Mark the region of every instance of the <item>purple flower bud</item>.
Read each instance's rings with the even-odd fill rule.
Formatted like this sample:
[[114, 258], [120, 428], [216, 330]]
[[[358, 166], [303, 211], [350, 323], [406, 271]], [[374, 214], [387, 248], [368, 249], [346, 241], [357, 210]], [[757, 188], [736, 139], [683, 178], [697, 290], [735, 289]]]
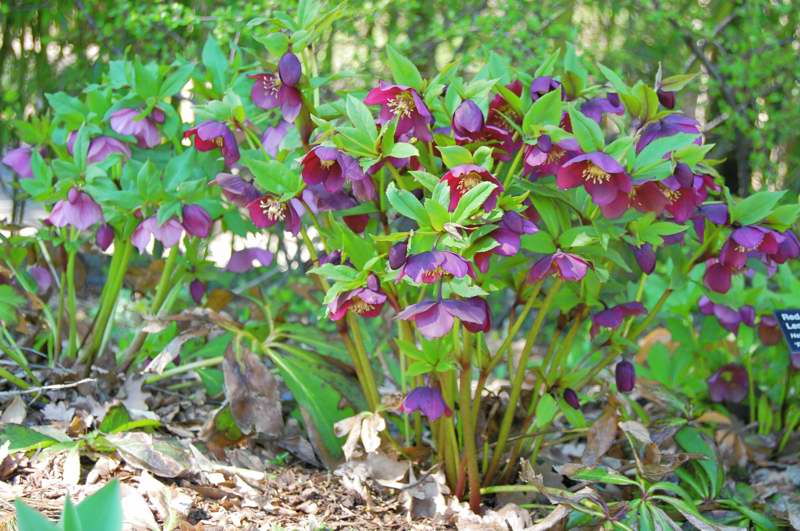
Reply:
[[476, 103], [471, 100], [464, 100], [458, 107], [453, 115], [452, 124], [455, 135], [457, 140], [465, 139], [477, 133], [483, 129], [484, 123], [484, 118], [481, 110]]
[[253, 262], [256, 261], [262, 266], [266, 267], [273, 261], [273, 254], [266, 249], [254, 248], [248, 248], [243, 250], [233, 252], [226, 267], [226, 271], [237, 273], [241, 273], [249, 271], [253, 268]]
[[341, 263], [342, 254], [340, 250], [337, 249], [330, 252], [319, 257], [319, 261], [320, 265], [328, 263], [336, 265], [340, 265]]
[[739, 311], [742, 322], [748, 326], [752, 327], [755, 326], [755, 308], [751, 305], [746, 305], [741, 307]]
[[671, 91], [666, 91], [662, 89], [657, 89], [657, 95], [658, 99], [662, 106], [668, 109], [674, 109], [676, 101], [675, 92]]
[[115, 234], [113, 228], [108, 224], [102, 224], [98, 229], [96, 233], [95, 244], [103, 251], [107, 250], [113, 241]]
[[394, 270], [398, 269], [406, 263], [408, 243], [405, 241], [394, 244], [390, 249], [388, 256], [390, 268]]
[[[533, 80], [530, 87], [530, 94], [531, 98], [534, 102], [544, 95], [561, 86], [561, 83], [549, 76], [541, 76]], [[562, 87], [562, 99], [564, 95], [564, 91]]]
[[724, 401], [736, 403], [741, 402], [747, 395], [749, 385], [747, 371], [743, 366], [736, 364], [727, 364], [722, 367], [707, 380], [710, 398], [714, 402], [724, 402]]
[[656, 263], [656, 254], [651, 244], [646, 243], [639, 247], [633, 247], [633, 251], [638, 265], [643, 273], [650, 274], [654, 271]]
[[202, 238], [206, 238], [209, 234], [213, 223], [207, 211], [198, 205], [191, 204], [183, 207], [183, 226], [188, 234]]
[[451, 416], [452, 412], [446, 404], [439, 389], [425, 386], [423, 387], [418, 387], [409, 392], [400, 407], [401, 412], [406, 413], [412, 413], [418, 411], [427, 417], [430, 421], [434, 421], [444, 415]]
[[615, 368], [615, 377], [617, 388], [620, 392], [627, 393], [631, 392], [635, 386], [635, 369], [633, 364], [627, 360], [623, 360], [618, 363]]
[[33, 277], [37, 285], [37, 293], [45, 293], [52, 285], [52, 277], [48, 269], [41, 266], [33, 266], [28, 269], [28, 273]]
[[763, 345], [768, 346], [772, 346], [780, 343], [782, 339], [782, 335], [776, 318], [770, 315], [765, 315], [760, 318], [758, 329], [758, 333]]
[[572, 388], [568, 388], [564, 390], [563, 395], [564, 400], [574, 409], [580, 409], [580, 402], [577, 394]]
[[200, 305], [203, 297], [206, 291], [206, 284], [198, 279], [194, 279], [190, 284], [189, 289], [190, 294], [193, 300], [196, 304]]
[[299, 81], [301, 76], [302, 70], [301, 64], [297, 56], [291, 52], [287, 52], [280, 58], [278, 69], [281, 81], [288, 86], [295, 87]]
[[19, 175], [20, 178], [24, 179], [33, 178], [33, 173], [31, 163], [32, 151], [30, 147], [22, 146], [7, 152], [2, 159], [2, 163], [10, 168]]

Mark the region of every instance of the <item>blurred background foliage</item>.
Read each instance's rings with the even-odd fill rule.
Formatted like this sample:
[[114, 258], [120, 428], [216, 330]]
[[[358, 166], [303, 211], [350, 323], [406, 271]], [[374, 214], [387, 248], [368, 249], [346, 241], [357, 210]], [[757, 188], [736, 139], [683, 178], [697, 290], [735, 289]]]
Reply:
[[[491, 52], [509, 58], [513, 66], [531, 72], [547, 53], [572, 41], [585, 58], [603, 63], [630, 79], [654, 80], [660, 63], [664, 76], [696, 71], [699, 77], [679, 94], [678, 105], [701, 122], [711, 142], [717, 143], [715, 158], [726, 159], [721, 168], [731, 190], [743, 195], [760, 188], [800, 190], [800, 11], [795, 0], [536, 0], [434, 0], [374, 1], [348, 0], [348, 16], [336, 22], [316, 50], [321, 72], [347, 72], [370, 80], [385, 73], [385, 45], [389, 41], [414, 60], [426, 75], [456, 59], [468, 71], [477, 71]], [[10, 123], [28, 117], [45, 106], [44, 93], [62, 90], [75, 93], [91, 81], [100, 81], [103, 63], [122, 55], [169, 63], [179, 58], [196, 59], [209, 32], [225, 43], [233, 41], [243, 47], [259, 47], [260, 21], [275, 9], [290, 10], [292, 0], [249, 0], [164, 2], [151, 0], [7, 0], [0, 5], [0, 97], [0, 152], [17, 143]], [[355, 78], [346, 76], [339, 83], [352, 83]]]

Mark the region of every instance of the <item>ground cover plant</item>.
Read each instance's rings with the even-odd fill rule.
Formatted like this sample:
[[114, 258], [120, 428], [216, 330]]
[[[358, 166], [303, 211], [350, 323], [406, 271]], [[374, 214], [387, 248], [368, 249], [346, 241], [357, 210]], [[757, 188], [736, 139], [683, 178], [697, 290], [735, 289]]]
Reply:
[[[2, 158], [16, 176], [17, 192], [43, 207], [42, 221], [32, 228], [5, 222], [0, 233], [0, 313], [6, 405], [0, 437], [0, 478], [22, 478], [38, 459], [61, 460], [70, 484], [99, 485], [119, 466], [147, 474], [123, 498], [161, 507], [150, 519], [170, 529], [203, 521], [178, 486], [249, 507], [275, 503], [274, 476], [289, 460], [332, 471], [355, 496], [356, 512], [400, 499], [402, 522], [467, 528], [772, 529], [798, 524], [797, 461], [800, 421], [800, 354], [788, 350], [774, 311], [800, 307], [798, 194], [765, 186], [744, 196], [730, 190], [701, 124], [680, 110], [681, 93], [699, 77], [653, 65], [653, 79], [631, 79], [585, 57], [568, 41], [548, 52], [529, 70], [494, 52], [478, 65], [454, 61], [426, 74], [389, 43], [380, 76], [319, 69], [318, 44], [347, 13], [345, 6], [304, 1], [291, 11], [250, 19], [229, 43], [209, 37], [198, 56], [159, 63], [124, 54], [110, 61], [99, 80], [71, 93], [47, 93], [47, 108], [14, 123], [21, 143]], [[82, 512], [68, 501], [61, 523]]]

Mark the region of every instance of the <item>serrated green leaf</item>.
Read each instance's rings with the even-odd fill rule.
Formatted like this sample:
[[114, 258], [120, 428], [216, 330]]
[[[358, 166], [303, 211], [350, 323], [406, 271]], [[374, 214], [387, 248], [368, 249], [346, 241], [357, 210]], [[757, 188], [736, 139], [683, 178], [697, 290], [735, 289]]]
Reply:
[[446, 166], [451, 169], [459, 165], [472, 164], [473, 160], [471, 152], [466, 147], [455, 145], [453, 146], [439, 146], [438, 148], [442, 155], [442, 158]]
[[784, 195], [786, 191], [760, 191], [744, 199], [737, 201], [730, 213], [731, 223], [737, 222], [743, 225], [750, 225], [758, 222], [769, 216], [773, 209]]
[[598, 124], [575, 108], [571, 108], [568, 112], [575, 137], [584, 152], [591, 152], [602, 151], [604, 146], [604, 138], [603, 133]]
[[391, 45], [387, 45], [387, 50], [388, 64], [394, 79], [399, 84], [406, 85], [415, 89], [421, 92], [423, 87], [423, 79], [416, 66], [407, 58], [399, 52]]
[[411, 193], [405, 190], [398, 189], [394, 183], [390, 183], [386, 191], [387, 197], [391, 205], [402, 215], [416, 221], [421, 226], [428, 224], [428, 216], [426, 210], [416, 197]]
[[471, 189], [459, 199], [457, 206], [452, 216], [453, 220], [457, 223], [463, 223], [474, 213], [480, 208], [497, 187], [497, 185], [491, 182], [485, 181], [478, 184]]

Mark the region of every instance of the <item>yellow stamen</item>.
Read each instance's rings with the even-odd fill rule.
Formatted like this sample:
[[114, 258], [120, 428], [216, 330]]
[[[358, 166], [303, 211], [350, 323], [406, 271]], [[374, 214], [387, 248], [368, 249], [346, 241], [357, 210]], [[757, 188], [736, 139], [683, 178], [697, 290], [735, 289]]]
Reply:
[[213, 141], [216, 146], [221, 148], [224, 144], [224, 140], [222, 136], [216, 136]]
[[335, 159], [326, 160], [320, 159], [320, 163], [323, 168], [329, 168], [334, 164], [335, 160]]
[[554, 163], [561, 159], [565, 152], [564, 150], [558, 147], [553, 147], [547, 155], [546, 160], [547, 163]]
[[360, 315], [368, 312], [374, 310], [374, 305], [371, 304], [364, 301], [361, 298], [357, 297], [352, 300], [349, 309]]
[[464, 193], [470, 190], [476, 186], [483, 181], [482, 176], [478, 173], [473, 171], [462, 177], [459, 181], [457, 185], [458, 190]]
[[281, 221], [285, 218], [286, 212], [286, 206], [280, 202], [270, 198], [262, 198], [259, 203], [262, 213], [271, 221]]
[[605, 171], [599, 167], [591, 163], [589, 163], [582, 173], [582, 176], [585, 181], [591, 182], [595, 184], [599, 184], [609, 182], [611, 178], [610, 174]]
[[416, 106], [412, 94], [409, 92], [401, 92], [392, 99], [388, 101], [387, 105], [394, 115], [403, 118], [409, 117], [412, 112], [416, 110]]

